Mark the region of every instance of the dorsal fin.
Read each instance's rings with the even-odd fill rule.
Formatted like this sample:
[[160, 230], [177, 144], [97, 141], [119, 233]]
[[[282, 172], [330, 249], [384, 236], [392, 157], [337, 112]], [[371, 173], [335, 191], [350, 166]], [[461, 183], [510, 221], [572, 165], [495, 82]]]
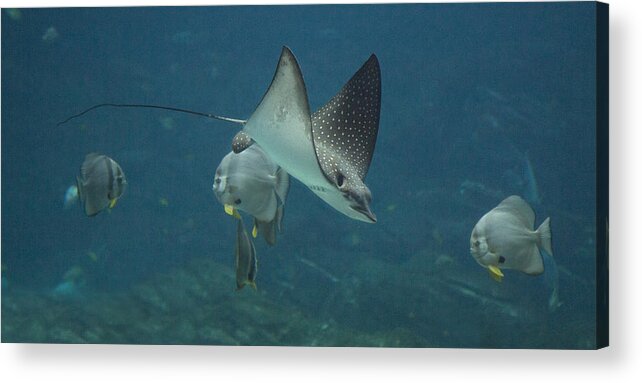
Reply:
[[503, 200], [495, 209], [499, 210], [508, 211], [515, 215], [530, 231], [534, 229], [535, 214], [532, 208], [520, 197], [516, 195], [512, 195]]

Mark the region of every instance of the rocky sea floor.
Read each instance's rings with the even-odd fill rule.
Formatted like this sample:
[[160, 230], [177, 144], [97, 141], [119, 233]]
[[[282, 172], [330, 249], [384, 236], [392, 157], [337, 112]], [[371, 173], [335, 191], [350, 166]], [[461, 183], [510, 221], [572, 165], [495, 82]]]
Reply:
[[361, 333], [351, 328], [345, 328], [330, 321], [321, 321], [307, 316], [297, 309], [270, 301], [265, 293], [248, 289], [234, 291], [234, 277], [231, 269], [212, 261], [199, 259], [170, 274], [159, 275], [135, 287], [131, 291], [115, 294], [88, 294], [76, 299], [64, 299], [28, 291], [12, 290], [10, 294], [2, 294], [2, 342], [53, 343], [180, 344], [235, 345], [277, 345], [407, 347], [421, 346], [409, 332], [401, 330], [372, 334]]
[[560, 283], [560, 297], [564, 303], [553, 312], [548, 305], [549, 293], [538, 280], [512, 272], [502, 284], [494, 282], [483, 271], [443, 252], [425, 249], [397, 264], [362, 253], [345, 254], [341, 259], [352, 257], [349, 264], [342, 265], [343, 272], [331, 281], [317, 269], [289, 260], [270, 272], [264, 269], [256, 291], [248, 287], [236, 292], [232, 267], [204, 258], [195, 258], [165, 274], [156, 274], [143, 282], [116, 293], [84, 291], [80, 296], [65, 296], [25, 290], [12, 286], [2, 289], [2, 342], [233, 345], [328, 346], [395, 347], [547, 348], [589, 349], [594, 347], [594, 321], [586, 315], [588, 299], [584, 294], [594, 288], [589, 282]]

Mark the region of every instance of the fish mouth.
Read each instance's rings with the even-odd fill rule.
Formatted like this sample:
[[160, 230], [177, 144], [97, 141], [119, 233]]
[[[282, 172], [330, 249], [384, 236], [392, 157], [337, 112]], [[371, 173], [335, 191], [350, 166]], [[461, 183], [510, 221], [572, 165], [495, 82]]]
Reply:
[[362, 221], [369, 223], [376, 223], [377, 219], [375, 215], [369, 208], [370, 207], [355, 206], [351, 206], [352, 209], [360, 214], [359, 219]]

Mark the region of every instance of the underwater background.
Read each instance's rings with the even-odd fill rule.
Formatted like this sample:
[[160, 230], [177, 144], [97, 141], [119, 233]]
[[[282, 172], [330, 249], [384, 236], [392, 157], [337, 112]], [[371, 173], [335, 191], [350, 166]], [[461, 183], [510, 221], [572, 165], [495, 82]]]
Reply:
[[[2, 9], [2, 342], [115, 343], [325, 346], [595, 348], [595, 199], [595, 11], [595, 3], [378, 5], [146, 8]], [[373, 225], [352, 220], [335, 211], [293, 178], [285, 208], [284, 231], [273, 248], [257, 237], [258, 288], [235, 291], [234, 266], [235, 220], [225, 213], [211, 191], [214, 173], [238, 128], [230, 124], [172, 112], [141, 109], [98, 109], [59, 127], [55, 124], [92, 105], [107, 102], [168, 105], [238, 118], [248, 118], [269, 86], [282, 45], [290, 46], [302, 67], [312, 111], [326, 103], [373, 52], [379, 59], [382, 76], [382, 105], [378, 141], [366, 182], [373, 194], [372, 208], [379, 221]], [[495, 282], [469, 254], [469, 234], [479, 218], [511, 193], [521, 195], [536, 211], [536, 226], [551, 216], [554, 258], [544, 254], [546, 273], [536, 277], [508, 270], [502, 283]], [[65, 209], [64, 197], [88, 152], [101, 152], [117, 160], [127, 176], [128, 188], [114, 209], [89, 219], [77, 203]]]

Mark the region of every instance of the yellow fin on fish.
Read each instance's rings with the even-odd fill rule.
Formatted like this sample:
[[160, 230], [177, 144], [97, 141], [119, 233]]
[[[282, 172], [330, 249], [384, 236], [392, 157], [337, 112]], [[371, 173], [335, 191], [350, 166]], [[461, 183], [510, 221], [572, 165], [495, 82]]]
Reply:
[[229, 215], [234, 217], [238, 219], [240, 219], [240, 215], [236, 209], [235, 210], [234, 206], [227, 204], [225, 204], [224, 207], [225, 212]]
[[256, 238], [258, 233], [257, 226], [255, 223], [252, 230], [252, 237], [255, 238]]
[[494, 266], [490, 265], [492, 266], [488, 266], [489, 273], [492, 278], [497, 282], [502, 282], [502, 280], [504, 276], [503, 272], [498, 267]]
[[110, 200], [109, 208], [112, 209], [116, 204], [118, 200], [119, 199], [115, 198]]

